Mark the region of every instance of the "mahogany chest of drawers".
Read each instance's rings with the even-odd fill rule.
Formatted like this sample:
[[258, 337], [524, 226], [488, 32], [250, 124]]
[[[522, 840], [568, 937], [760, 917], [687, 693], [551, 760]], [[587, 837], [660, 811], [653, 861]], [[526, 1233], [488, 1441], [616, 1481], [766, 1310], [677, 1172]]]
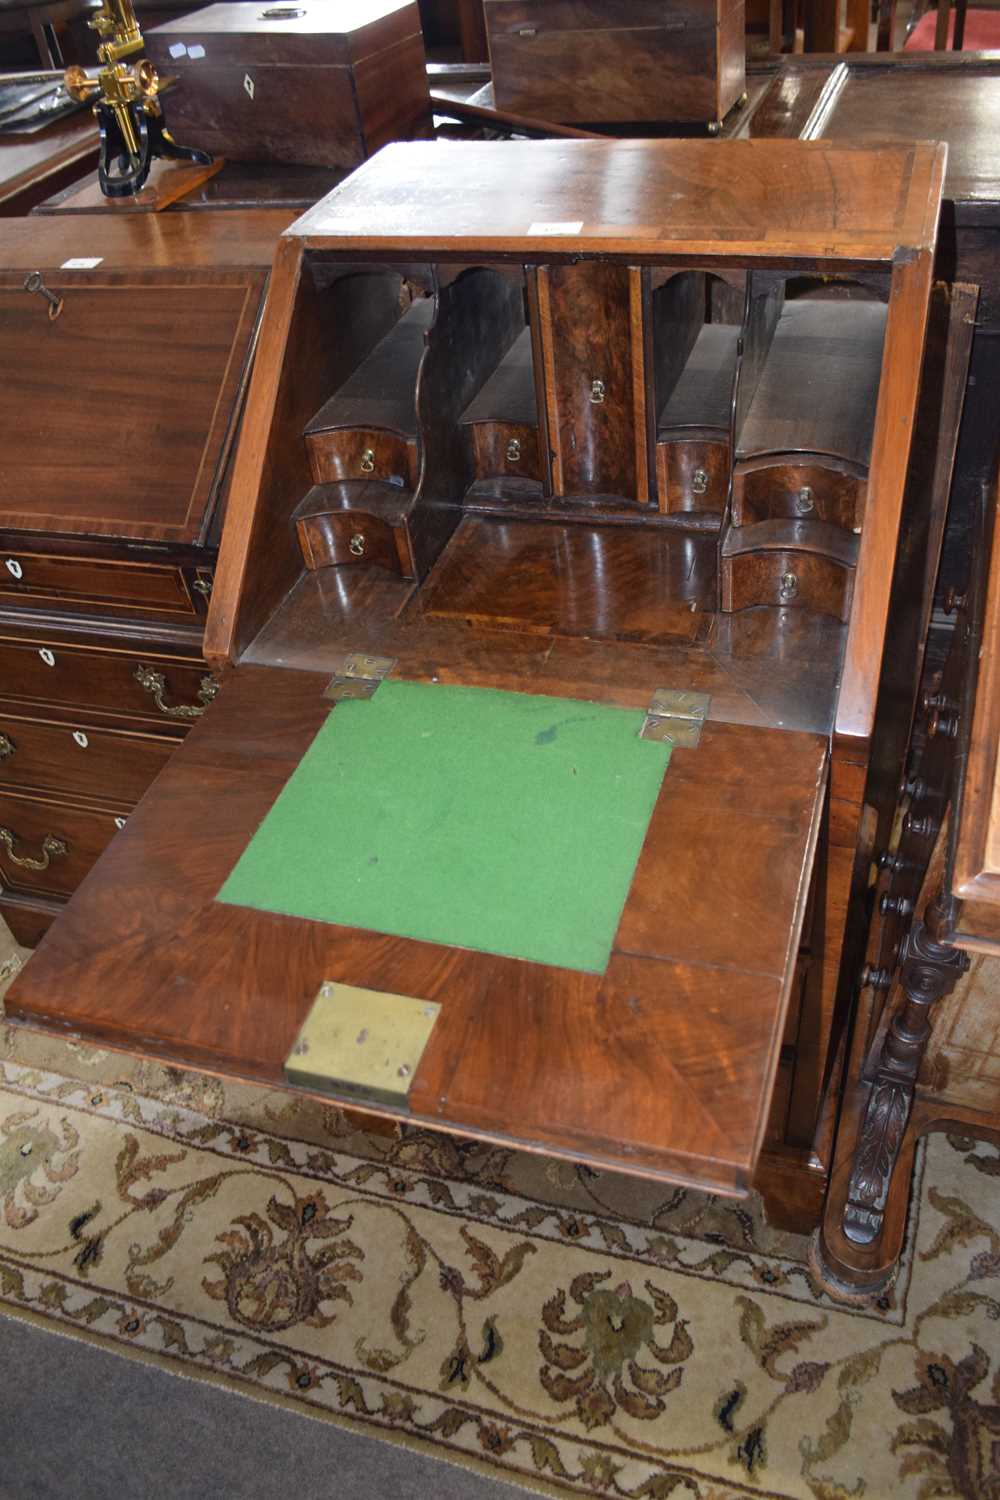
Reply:
[[196, 225], [155, 215], [108, 219], [7, 221], [0, 234], [0, 363], [8, 373], [0, 389], [0, 448], [4, 456], [0, 498], [0, 912], [20, 942], [35, 944], [218, 690], [200, 648], [235, 439], [272, 249], [287, 215], [265, 212], [200, 217]]

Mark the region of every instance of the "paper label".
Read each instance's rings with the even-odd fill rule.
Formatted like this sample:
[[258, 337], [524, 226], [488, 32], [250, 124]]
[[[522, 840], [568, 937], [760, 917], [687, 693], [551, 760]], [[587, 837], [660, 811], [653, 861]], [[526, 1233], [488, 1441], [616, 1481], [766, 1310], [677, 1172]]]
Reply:
[[90, 270], [95, 268], [102, 263], [103, 257], [76, 257], [63, 262], [60, 269], [69, 270]]
[[538, 221], [530, 224], [528, 228], [528, 235], [570, 236], [579, 234], [583, 226], [583, 221]]
[[187, 49], [185, 44], [178, 42], [169, 47], [169, 54], [172, 59], [178, 59], [186, 55]]
[[193, 60], [202, 58], [206, 55], [204, 46], [198, 44], [188, 46], [187, 53], [188, 57]]

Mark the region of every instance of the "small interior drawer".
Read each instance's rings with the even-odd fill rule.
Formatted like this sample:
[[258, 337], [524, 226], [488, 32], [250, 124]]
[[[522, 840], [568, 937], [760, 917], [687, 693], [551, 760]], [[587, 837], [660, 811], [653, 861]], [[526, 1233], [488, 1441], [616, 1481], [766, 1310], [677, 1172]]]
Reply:
[[792, 463], [766, 458], [737, 465], [733, 480], [732, 520], [735, 525], [741, 526], [778, 518], [805, 519], [827, 522], [851, 531], [862, 528], [868, 481], [863, 471], [854, 472], [833, 462]]
[[199, 613], [187, 586], [182, 569], [172, 564], [108, 560], [81, 556], [40, 554], [18, 551], [0, 552], [0, 598], [46, 601], [58, 600], [95, 606], [105, 610], [150, 611], [191, 617]]
[[179, 739], [147, 734], [132, 734], [105, 728], [21, 717], [4, 707], [0, 712], [0, 788], [50, 790], [130, 805], [137, 802], [176, 748]]
[[541, 481], [543, 477], [540, 460], [537, 426], [499, 421], [481, 421], [467, 424], [471, 452], [471, 468], [476, 480], [506, 477], [516, 477]]
[[419, 461], [416, 441], [388, 431], [343, 428], [334, 430], [307, 432], [305, 439], [309, 453], [312, 476], [317, 484], [347, 480], [371, 479], [397, 484], [408, 489], [415, 489], [419, 475]]
[[728, 495], [729, 469], [729, 443], [677, 438], [658, 440], [656, 452], [658, 493], [661, 510], [667, 513], [725, 512]]
[[55, 801], [0, 792], [0, 887], [7, 890], [69, 895], [75, 890], [120, 827], [124, 826], [127, 809], [119, 813], [89, 809]]
[[0, 679], [7, 697], [70, 708], [95, 709], [134, 718], [184, 725], [199, 717], [217, 690], [206, 663], [156, 654], [83, 649], [60, 642], [0, 640]]
[[811, 520], [774, 519], [743, 527], [731, 526], [725, 534], [720, 553], [721, 608], [727, 613], [761, 605], [811, 609], [846, 621], [850, 614], [859, 542], [858, 536], [831, 523]]

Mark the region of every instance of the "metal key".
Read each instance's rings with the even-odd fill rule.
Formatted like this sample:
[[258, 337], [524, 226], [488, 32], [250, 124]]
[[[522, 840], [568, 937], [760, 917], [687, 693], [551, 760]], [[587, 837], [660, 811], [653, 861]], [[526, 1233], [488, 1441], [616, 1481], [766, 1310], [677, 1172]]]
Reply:
[[63, 299], [52, 292], [44, 285], [41, 273], [36, 270], [27, 275], [23, 284], [25, 290], [34, 293], [39, 293], [47, 299], [49, 305], [48, 310], [49, 319], [54, 321], [59, 315], [63, 308]]

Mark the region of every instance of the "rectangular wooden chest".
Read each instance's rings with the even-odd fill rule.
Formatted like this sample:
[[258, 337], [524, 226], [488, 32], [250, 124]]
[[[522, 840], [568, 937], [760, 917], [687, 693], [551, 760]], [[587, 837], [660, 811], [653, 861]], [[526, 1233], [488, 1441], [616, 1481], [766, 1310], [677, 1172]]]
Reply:
[[152, 30], [147, 36], [147, 53], [162, 76], [175, 75], [179, 84], [169, 95], [167, 109], [172, 134], [179, 140], [236, 160], [277, 161], [335, 167], [354, 167], [387, 142], [429, 130], [429, 101], [419, 9], [414, 0], [356, 0], [332, 8], [322, 0], [293, 4], [218, 3]]
[[559, 122], [594, 123], [653, 121], [716, 124], [737, 103], [745, 88], [745, 0], [484, 0], [497, 109]]

